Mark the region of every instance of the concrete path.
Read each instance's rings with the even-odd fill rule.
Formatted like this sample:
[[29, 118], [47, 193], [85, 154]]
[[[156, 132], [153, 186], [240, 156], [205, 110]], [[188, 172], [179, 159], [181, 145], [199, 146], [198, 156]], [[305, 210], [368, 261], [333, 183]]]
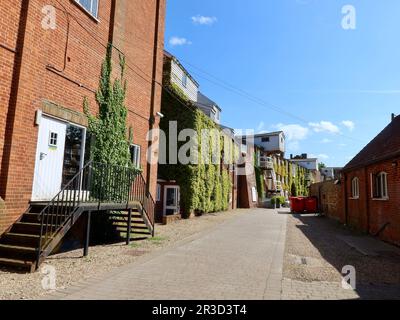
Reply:
[[285, 242], [287, 214], [278, 214], [275, 210], [259, 209], [249, 210], [247, 215], [241, 216], [228, 221], [212, 229], [184, 241], [174, 247], [150, 255], [141, 260], [118, 269], [102, 279], [94, 279], [63, 292], [57, 292], [52, 298], [59, 299], [140, 299], [151, 300], [163, 299], [206, 300], [229, 299], [280, 299], [282, 288], [282, 270]]

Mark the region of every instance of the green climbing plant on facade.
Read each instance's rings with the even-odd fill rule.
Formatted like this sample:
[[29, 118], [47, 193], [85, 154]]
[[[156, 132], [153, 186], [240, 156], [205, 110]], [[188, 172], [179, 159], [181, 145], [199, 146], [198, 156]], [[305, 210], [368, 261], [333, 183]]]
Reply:
[[[175, 181], [179, 184], [181, 192], [181, 199], [180, 203], [184, 218], [188, 218], [192, 213], [199, 214], [213, 212], [223, 211], [228, 209], [232, 187], [231, 179], [228, 170], [220, 165], [218, 161], [211, 161], [207, 162], [206, 159], [211, 160], [213, 156], [222, 156], [223, 152], [225, 157], [233, 157], [237, 150], [233, 144], [228, 148], [230, 150], [229, 154], [224, 153], [226, 144], [221, 140], [219, 145], [215, 139], [224, 139], [219, 135], [215, 135], [202, 136], [202, 130], [206, 129], [221, 132], [220, 128], [208, 117], [200, 110], [191, 104], [189, 100], [181, 90], [174, 85], [170, 85], [168, 90], [163, 90], [162, 99], [162, 112], [164, 116], [160, 123], [160, 129], [167, 133], [169, 132], [170, 121], [176, 121], [178, 133], [185, 129], [192, 129], [196, 132], [198, 139], [198, 150], [202, 150], [203, 143], [207, 142], [209, 146], [217, 145], [219, 148], [217, 155], [213, 152], [213, 148], [208, 148], [207, 153], [198, 157], [198, 163], [180, 164], [169, 164], [169, 155], [167, 154], [167, 164], [159, 164], [159, 175], [162, 179]], [[188, 142], [189, 141], [178, 141], [178, 150]], [[170, 142], [167, 136], [166, 146], [168, 151]]]
[[126, 167], [131, 165], [129, 147], [129, 142], [127, 138], [127, 110], [125, 102], [127, 83], [124, 79], [125, 63], [125, 58], [121, 55], [119, 56], [121, 73], [119, 78], [112, 80], [112, 45], [110, 44], [107, 49], [106, 56], [103, 62], [101, 72], [98, 91], [96, 93], [96, 101], [98, 105], [98, 114], [95, 116], [90, 113], [88, 99], [84, 98], [84, 111], [88, 119], [89, 125], [88, 129], [90, 134], [94, 137], [94, 142], [91, 148], [91, 159], [96, 162]]

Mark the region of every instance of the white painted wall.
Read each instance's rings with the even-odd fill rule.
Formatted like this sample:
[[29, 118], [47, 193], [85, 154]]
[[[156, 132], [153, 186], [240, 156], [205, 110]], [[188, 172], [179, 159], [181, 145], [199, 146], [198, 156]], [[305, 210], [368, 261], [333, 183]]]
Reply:
[[285, 152], [285, 141], [283, 133], [278, 134], [280, 135], [269, 136], [269, 142], [263, 142], [263, 137], [255, 137], [254, 142], [257, 146], [264, 148], [265, 151], [278, 151]]
[[296, 163], [301, 166], [308, 169], [309, 170], [318, 170], [318, 159], [293, 159], [292, 162]]
[[187, 77], [187, 84], [185, 88], [183, 84], [183, 80], [185, 73], [184, 71], [172, 58], [171, 63], [171, 82], [177, 85], [185, 94], [188, 98], [194, 102], [197, 102], [198, 86], [189, 78], [191, 77]]

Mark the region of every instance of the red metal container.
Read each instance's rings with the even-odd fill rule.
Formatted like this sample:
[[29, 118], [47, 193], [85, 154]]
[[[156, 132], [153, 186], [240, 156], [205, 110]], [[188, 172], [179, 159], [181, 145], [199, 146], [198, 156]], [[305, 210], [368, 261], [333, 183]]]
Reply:
[[305, 199], [304, 198], [305, 211], [308, 213], [317, 213], [318, 211], [318, 201], [316, 197], [309, 197]]
[[303, 213], [305, 209], [305, 198], [301, 197], [291, 197], [290, 200], [291, 211], [295, 213]]

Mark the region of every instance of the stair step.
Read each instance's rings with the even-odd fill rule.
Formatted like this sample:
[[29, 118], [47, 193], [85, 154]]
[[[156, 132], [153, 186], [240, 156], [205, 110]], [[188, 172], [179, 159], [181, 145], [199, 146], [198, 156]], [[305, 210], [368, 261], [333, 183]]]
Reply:
[[[119, 217], [128, 218], [129, 216], [128, 214], [122, 213], [108, 213], [107, 215], [111, 217]], [[140, 213], [137, 211], [133, 211], [132, 213], [132, 217], [141, 217]]]
[[131, 230], [132, 229], [141, 230], [148, 230], [147, 226], [132, 226]]
[[[40, 223], [40, 214], [38, 213], [26, 213], [22, 216], [21, 221], [21, 222], [34, 223]], [[52, 214], [50, 215], [46, 215], [46, 220], [48, 219], [49, 222], [51, 222], [55, 223], [58, 218], [58, 221], [61, 221], [62, 216], [60, 215]]]
[[42, 203], [38, 204], [31, 204], [31, 207], [29, 209], [29, 213], [39, 213], [49, 204], [45, 203]]
[[137, 231], [132, 232], [137, 235], [145, 235], [150, 236], [153, 234], [151, 232], [147, 232]]
[[[16, 222], [12, 227], [10, 231], [12, 233], [22, 234], [39, 235], [41, 230], [41, 224], [39, 223], [34, 223], [20, 222]], [[46, 226], [44, 226], [44, 233], [46, 230]]]
[[30, 271], [31, 272], [33, 272], [35, 267], [35, 263], [31, 261], [17, 260], [14, 259], [0, 258], [0, 266], [4, 266], [9, 267], [18, 268]]
[[[131, 231], [131, 233], [140, 234], [144, 234], [149, 235], [153, 234], [146, 228], [142, 229], [132, 228]], [[116, 229], [118, 232], [125, 233], [127, 232], [127, 229], [122, 227], [117, 227]]]
[[6, 233], [1, 240], [1, 244], [20, 246], [32, 247], [34, 248], [38, 246], [39, 242], [39, 235], [26, 234], [10, 233]]
[[20, 260], [27, 261], [35, 261], [37, 252], [35, 248], [16, 246], [10, 245], [0, 244], [0, 257], [10, 259]]
[[[121, 219], [113, 218], [110, 220], [113, 222], [117, 222], [128, 223], [128, 218]], [[131, 223], [141, 224], [145, 224], [146, 223], [142, 220], [144, 219], [133, 219], [132, 218]]]

